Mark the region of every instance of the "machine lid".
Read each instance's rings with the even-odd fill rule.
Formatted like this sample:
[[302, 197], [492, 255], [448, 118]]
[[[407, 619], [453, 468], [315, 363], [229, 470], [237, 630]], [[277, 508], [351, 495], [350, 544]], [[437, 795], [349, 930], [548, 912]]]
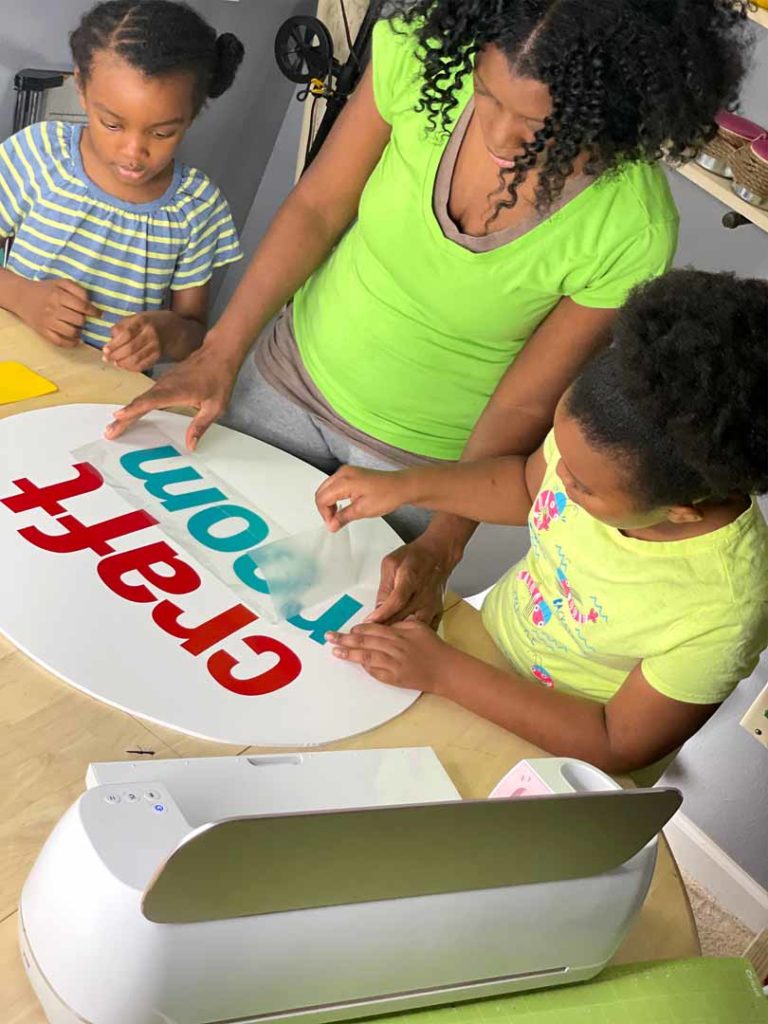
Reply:
[[233, 818], [204, 826], [187, 836], [161, 866], [143, 895], [143, 914], [156, 923], [188, 923], [347, 904], [574, 879], [609, 872], [629, 860], [651, 840], [678, 809], [683, 799], [676, 789], [657, 788], [472, 801], [460, 801]]

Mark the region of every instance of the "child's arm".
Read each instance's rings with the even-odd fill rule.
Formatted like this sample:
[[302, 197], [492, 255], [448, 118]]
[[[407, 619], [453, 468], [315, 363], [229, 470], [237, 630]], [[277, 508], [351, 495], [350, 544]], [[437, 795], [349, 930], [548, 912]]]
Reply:
[[[533, 455], [499, 457], [440, 466], [421, 466], [399, 471], [377, 471], [344, 466], [320, 486], [315, 497], [318, 510], [332, 532], [356, 519], [382, 516], [405, 504], [463, 516], [474, 521], [524, 526], [544, 475], [545, 465], [543, 452], [540, 447]], [[345, 508], [337, 509], [337, 502], [351, 501]]]
[[[56, 278], [33, 280], [3, 267], [0, 271], [0, 306], [14, 314], [49, 342], [60, 347], [74, 347], [80, 343], [80, 333], [87, 316], [99, 317], [100, 312], [90, 301], [87, 291], [73, 281]], [[33, 196], [41, 194], [37, 176], [44, 161], [36, 138], [42, 126], [37, 123], [0, 142], [0, 245], [19, 232], [31, 210]], [[38, 154], [36, 159], [29, 155], [32, 150]]]
[[14, 314], [52, 344], [62, 347], [73, 347], [80, 343], [80, 333], [87, 316], [100, 316], [99, 311], [90, 301], [86, 290], [74, 282], [62, 279], [30, 280], [6, 269], [0, 269], [0, 306]]
[[[328, 633], [336, 656], [362, 664], [368, 673], [385, 683], [430, 692], [454, 701], [554, 755], [581, 758], [612, 774], [625, 773], [653, 763], [679, 747], [704, 724], [719, 705], [700, 705], [678, 701], [665, 696], [648, 684], [640, 666], [632, 670], [618, 692], [604, 705], [591, 699], [552, 690], [509, 671], [498, 669], [444, 643], [426, 626], [411, 620], [389, 626], [374, 624], [354, 627], [349, 634]], [[584, 672], [589, 673], [589, 664], [585, 659]]]
[[103, 351], [106, 360], [123, 369], [141, 371], [149, 368], [161, 359], [179, 361], [185, 358], [201, 344], [207, 328], [209, 285], [205, 285], [172, 291], [170, 309], [138, 314], [124, 319], [114, 326], [111, 339]]

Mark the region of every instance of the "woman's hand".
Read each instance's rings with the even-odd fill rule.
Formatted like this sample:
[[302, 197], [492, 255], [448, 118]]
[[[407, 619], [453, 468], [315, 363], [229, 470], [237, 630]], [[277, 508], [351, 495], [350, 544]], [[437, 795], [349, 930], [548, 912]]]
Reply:
[[410, 618], [436, 629], [442, 616], [445, 584], [453, 566], [442, 561], [438, 553], [420, 538], [398, 548], [382, 559], [380, 579], [375, 609], [366, 619], [366, 623], [393, 623]]
[[[366, 621], [370, 623], [391, 623], [412, 618], [436, 629], [442, 614], [445, 583], [460, 558], [467, 540], [473, 531], [475, 524], [451, 517], [438, 517], [424, 534], [415, 540], [398, 548], [383, 559], [375, 609]], [[334, 532], [356, 519], [382, 516], [415, 499], [415, 479], [419, 471], [377, 471], [344, 466], [321, 485], [315, 496], [317, 508], [329, 528]], [[339, 510], [337, 502], [351, 502]]]
[[[319, 487], [315, 496], [316, 507], [331, 532], [335, 532], [354, 520], [379, 517], [388, 514], [408, 501], [407, 481], [409, 471], [383, 471], [366, 469], [350, 466], [343, 466]], [[339, 509], [336, 503], [349, 501], [343, 508]]]
[[461, 559], [465, 548], [477, 524], [457, 517], [438, 513], [433, 518], [425, 532], [413, 541], [395, 550], [383, 559], [375, 610], [367, 618], [367, 622], [390, 623], [412, 617], [436, 629], [442, 615], [445, 586], [452, 572]]
[[109, 439], [115, 439], [136, 421], [150, 411], [174, 406], [191, 407], [197, 410], [186, 433], [186, 442], [189, 449], [194, 450], [205, 431], [224, 411], [227, 407], [239, 367], [239, 362], [224, 360], [215, 349], [207, 349], [205, 345], [185, 360], [169, 370], [154, 387], [114, 414], [114, 420], [106, 429], [105, 436]]
[[382, 682], [395, 686], [429, 692], [439, 692], [452, 669], [459, 653], [440, 639], [425, 624], [412, 619], [390, 626], [366, 624], [355, 626], [348, 634], [331, 632], [325, 636], [333, 646], [332, 652], [336, 658], [361, 664], [368, 674]]

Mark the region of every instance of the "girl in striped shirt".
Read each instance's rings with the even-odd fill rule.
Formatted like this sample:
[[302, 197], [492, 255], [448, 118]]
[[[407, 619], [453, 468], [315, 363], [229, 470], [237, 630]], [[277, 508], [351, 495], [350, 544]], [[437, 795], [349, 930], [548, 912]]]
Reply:
[[204, 173], [175, 160], [174, 154], [206, 98], [219, 96], [231, 85], [245, 50], [233, 34], [220, 35], [186, 4], [160, 0], [112, 0], [92, 7], [70, 38], [77, 83], [88, 124], [47, 121], [30, 125], [0, 145], [0, 237], [13, 236], [10, 256], [0, 274], [0, 306], [12, 312], [56, 346], [71, 347], [81, 342], [103, 349], [105, 359], [125, 369], [146, 370], [161, 359], [181, 360], [200, 344], [207, 328], [208, 283], [214, 269], [242, 258], [227, 201]]

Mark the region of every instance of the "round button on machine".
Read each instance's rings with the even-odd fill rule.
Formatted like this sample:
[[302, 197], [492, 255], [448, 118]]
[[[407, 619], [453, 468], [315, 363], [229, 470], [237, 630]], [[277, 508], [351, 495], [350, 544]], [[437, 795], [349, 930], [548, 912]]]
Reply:
[[164, 813], [166, 809], [162, 803], [157, 803], [153, 805], [153, 810], [157, 813]]
[[144, 792], [144, 798], [148, 801], [153, 802], [157, 802], [161, 799], [161, 795], [159, 792], [152, 790], [148, 790]]
[[116, 804], [120, 802], [121, 798], [119, 794], [115, 793], [108, 793], [104, 798], [105, 802], [109, 804]]
[[128, 792], [124, 794], [125, 801], [130, 802], [134, 802], [138, 800], [137, 794], [133, 792]]

